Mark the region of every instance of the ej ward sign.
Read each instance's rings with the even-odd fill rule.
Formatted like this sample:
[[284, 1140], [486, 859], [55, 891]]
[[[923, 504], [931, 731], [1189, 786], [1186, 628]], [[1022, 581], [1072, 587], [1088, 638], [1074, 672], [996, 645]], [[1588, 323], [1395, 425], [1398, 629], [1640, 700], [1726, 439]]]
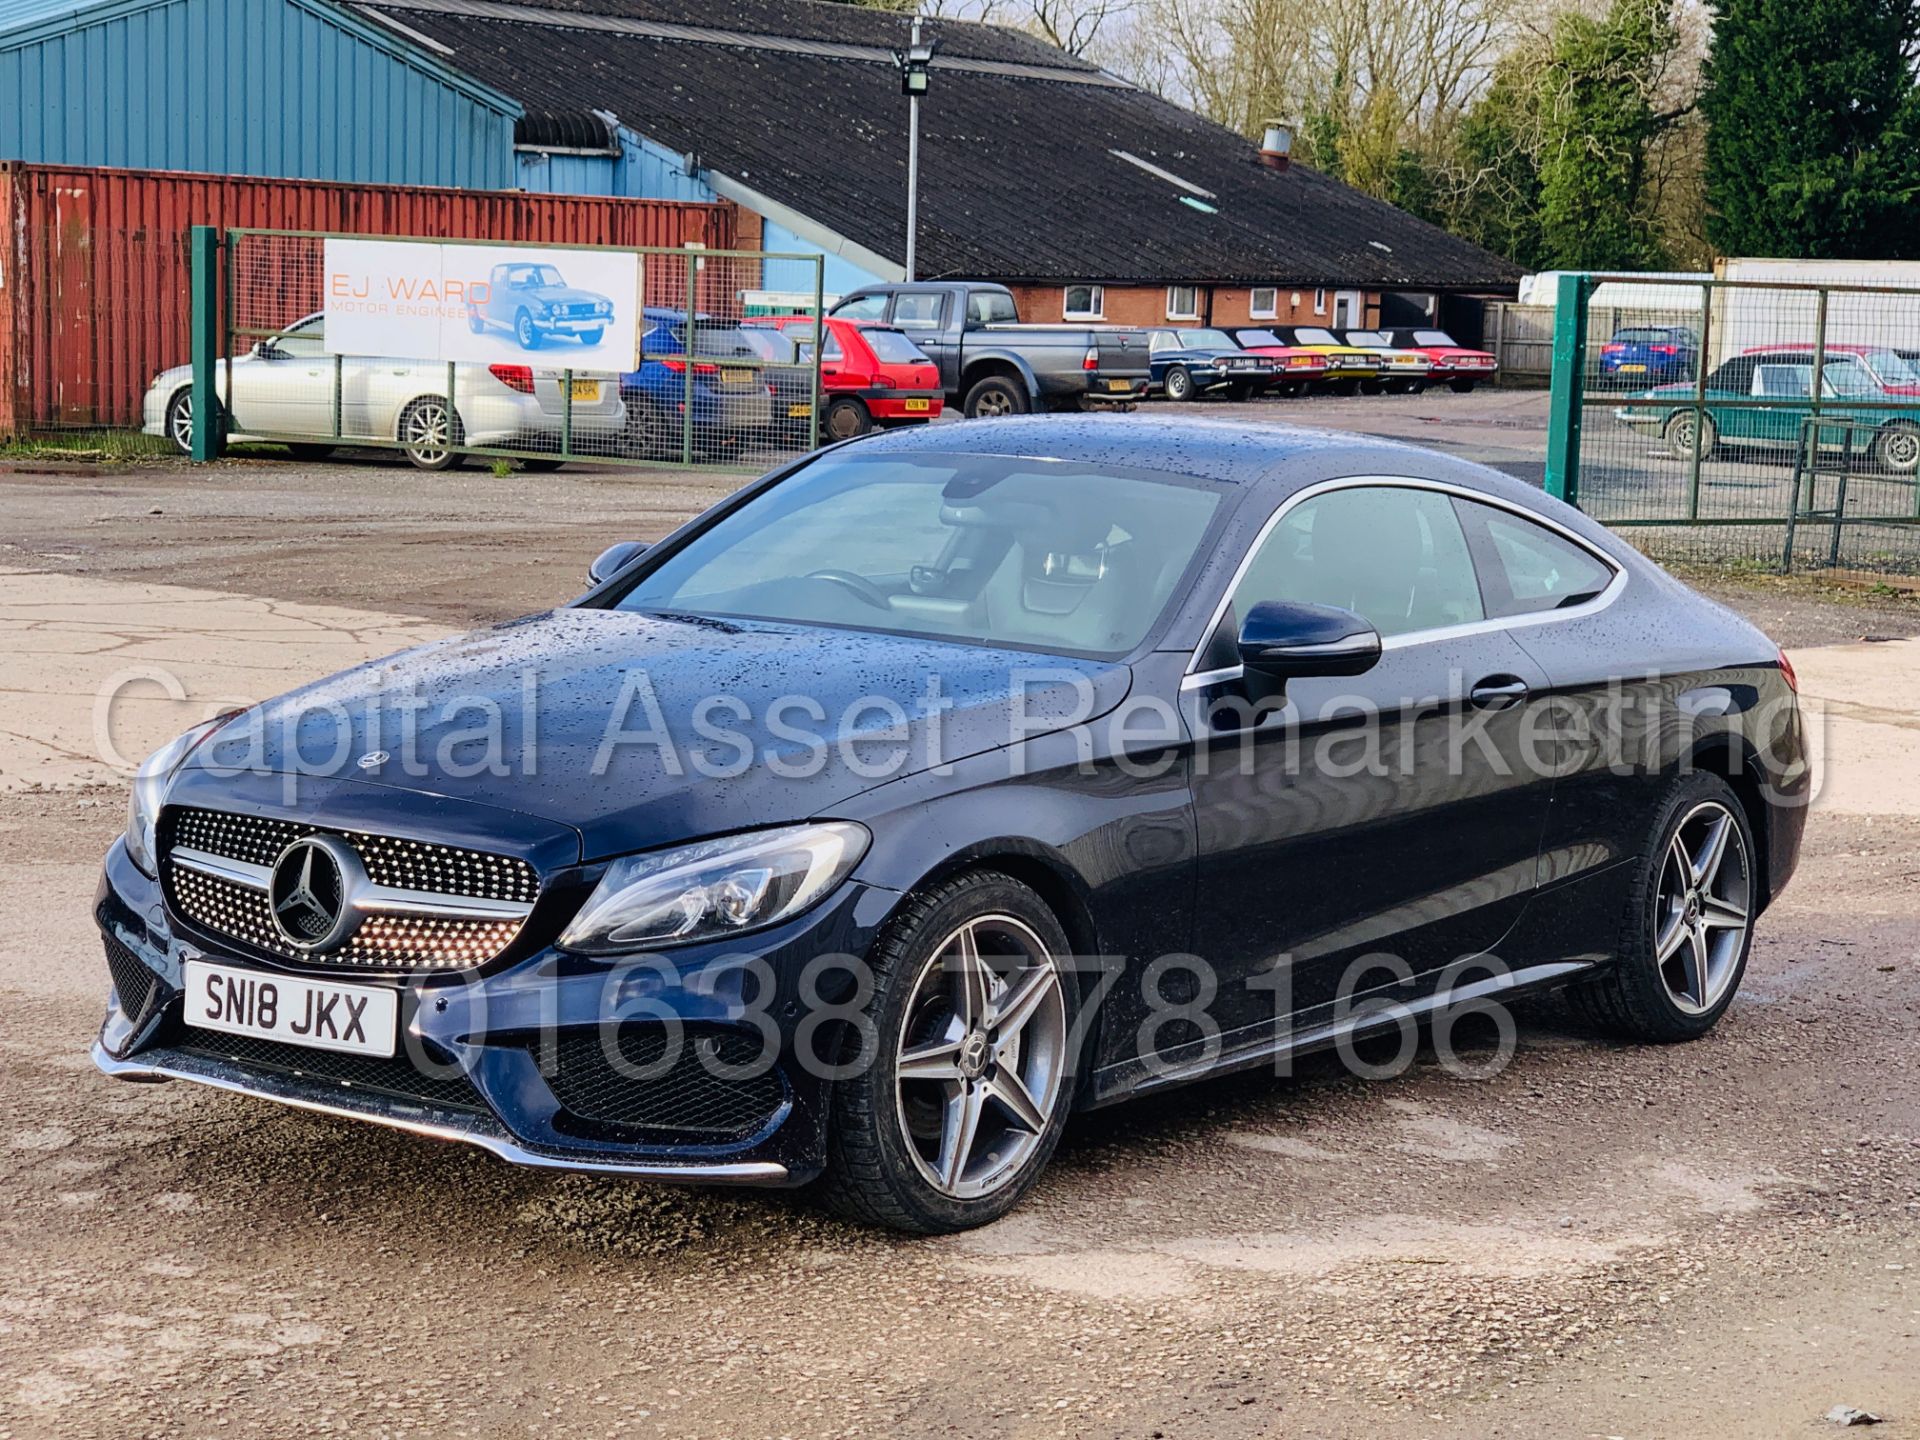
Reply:
[[640, 257], [632, 252], [379, 240], [328, 239], [325, 243], [324, 307], [327, 352], [419, 360], [525, 364], [541, 369], [622, 372], [637, 369], [641, 281]]

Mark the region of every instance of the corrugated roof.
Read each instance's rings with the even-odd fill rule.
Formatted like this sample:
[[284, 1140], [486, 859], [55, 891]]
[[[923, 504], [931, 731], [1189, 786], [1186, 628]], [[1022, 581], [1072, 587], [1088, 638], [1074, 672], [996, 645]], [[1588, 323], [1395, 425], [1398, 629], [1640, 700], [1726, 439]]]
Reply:
[[[1246, 139], [1020, 33], [983, 25], [927, 21], [950, 65], [937, 70], [922, 111], [920, 268], [924, 274], [1035, 281], [1271, 283], [1385, 289], [1487, 289], [1514, 285], [1521, 272], [1506, 261], [1302, 165], [1280, 174], [1263, 166]], [[375, 16], [385, 9], [445, 50], [438, 58], [541, 111], [606, 110], [630, 128], [798, 212], [881, 256], [904, 259], [906, 107], [888, 51], [905, 40], [908, 22], [896, 14], [810, 0], [386, 0], [358, 7]]]
[[[128, 5], [125, 0], [0, 0], [0, 34], [49, 22], [57, 22], [94, 10], [142, 8], [137, 5]], [[149, 0], [149, 3], [165, 3], [165, 0]]]

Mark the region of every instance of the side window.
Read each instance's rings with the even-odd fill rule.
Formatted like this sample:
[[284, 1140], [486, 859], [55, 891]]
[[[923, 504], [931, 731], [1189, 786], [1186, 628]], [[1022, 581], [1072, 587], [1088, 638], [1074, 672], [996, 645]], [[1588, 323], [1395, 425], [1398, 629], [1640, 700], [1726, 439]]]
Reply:
[[1495, 507], [1456, 499], [1479, 568], [1488, 613], [1497, 618], [1548, 611], [1589, 600], [1606, 589], [1615, 573], [1611, 567], [1581, 546], [1540, 525]]
[[1012, 323], [1017, 320], [1017, 311], [1011, 296], [993, 291], [970, 291], [968, 298], [968, 311], [971, 318], [983, 324]]
[[1756, 367], [1753, 394], [1764, 397], [1805, 399], [1811, 396], [1811, 366], [1790, 364], [1762, 364]]
[[877, 320], [882, 319], [889, 299], [885, 293], [858, 296], [837, 305], [830, 311], [833, 316], [856, 320]]
[[287, 356], [301, 358], [317, 357], [324, 353], [324, 320], [320, 317], [312, 317], [289, 328], [273, 342], [276, 348]]
[[897, 294], [894, 305], [891, 324], [904, 329], [932, 329], [941, 326], [945, 298], [939, 294], [921, 293]]
[[1233, 595], [1235, 623], [1254, 605], [1271, 599], [1308, 602], [1356, 611], [1387, 637], [1484, 619], [1479, 586], [1462, 527], [1447, 496], [1439, 492], [1399, 486], [1371, 485], [1336, 490], [1297, 504], [1271, 532]]

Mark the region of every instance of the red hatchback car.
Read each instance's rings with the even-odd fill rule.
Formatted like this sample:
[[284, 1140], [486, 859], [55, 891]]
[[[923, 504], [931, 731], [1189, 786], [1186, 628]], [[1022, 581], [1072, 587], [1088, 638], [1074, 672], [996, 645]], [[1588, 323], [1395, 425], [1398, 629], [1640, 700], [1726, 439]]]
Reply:
[[[894, 328], [829, 317], [822, 321], [825, 342], [821, 359], [822, 440], [843, 440], [867, 433], [877, 426], [887, 428], [928, 422], [943, 413], [943, 396], [937, 367], [904, 332]], [[779, 329], [794, 344], [799, 365], [810, 365], [816, 319], [805, 315], [752, 318], [747, 325]]]
[[1497, 370], [1497, 359], [1492, 353], [1459, 345], [1447, 332], [1435, 329], [1394, 329], [1385, 332], [1390, 342], [1397, 347], [1416, 350], [1428, 356], [1433, 363], [1427, 379], [1429, 385], [1445, 383], [1456, 392], [1468, 393], [1481, 381], [1491, 379]]

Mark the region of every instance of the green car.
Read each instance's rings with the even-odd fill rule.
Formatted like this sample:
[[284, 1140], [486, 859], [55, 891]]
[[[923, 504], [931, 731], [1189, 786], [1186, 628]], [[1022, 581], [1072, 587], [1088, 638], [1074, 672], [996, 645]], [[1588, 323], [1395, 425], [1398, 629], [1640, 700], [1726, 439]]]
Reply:
[[[1801, 440], [1801, 423], [1812, 411], [1812, 355], [1809, 349], [1750, 352], [1725, 361], [1706, 378], [1704, 409], [1696, 416], [1694, 383], [1675, 383], [1652, 388], [1614, 410], [1617, 419], [1638, 431], [1659, 436], [1675, 458], [1710, 457], [1725, 443], [1795, 452]], [[1901, 475], [1920, 473], [1920, 397], [1889, 392], [1857, 354], [1829, 352], [1822, 367], [1822, 418], [1853, 421], [1872, 429], [1871, 454], [1883, 470]], [[1845, 441], [1841, 429], [1822, 431], [1822, 448], [1839, 449]], [[1883, 408], [1888, 401], [1903, 402], [1901, 408]], [[1856, 448], [1866, 451], [1869, 447], [1856, 438]]]

